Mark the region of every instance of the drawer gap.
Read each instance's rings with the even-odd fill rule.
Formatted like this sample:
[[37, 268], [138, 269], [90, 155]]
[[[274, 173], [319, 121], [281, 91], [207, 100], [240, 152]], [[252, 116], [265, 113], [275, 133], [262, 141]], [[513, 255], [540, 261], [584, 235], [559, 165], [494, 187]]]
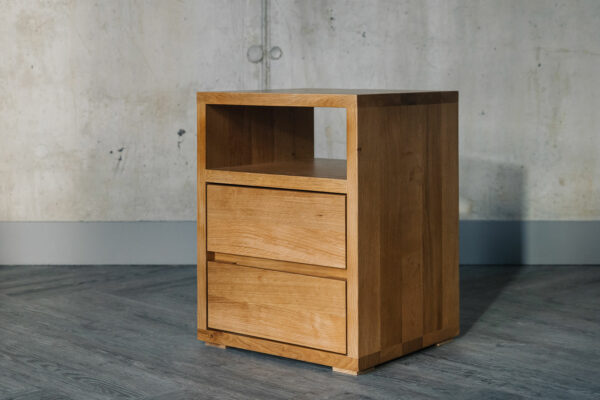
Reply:
[[341, 280], [346, 280], [347, 274], [347, 270], [333, 267], [327, 267], [309, 264], [298, 263], [276, 260], [223, 253], [211, 252], [207, 252], [207, 260], [237, 265], [291, 273]]

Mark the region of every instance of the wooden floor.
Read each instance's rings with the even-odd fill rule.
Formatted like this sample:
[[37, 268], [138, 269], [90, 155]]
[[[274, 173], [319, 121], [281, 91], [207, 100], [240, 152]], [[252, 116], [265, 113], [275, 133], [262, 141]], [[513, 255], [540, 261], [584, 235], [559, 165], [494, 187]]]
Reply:
[[234, 349], [223, 350], [205, 346], [195, 338], [195, 266], [82, 266], [78, 267], [0, 267], [0, 399], [255, 399], [349, 399], [448, 398], [473, 399], [525, 398], [600, 398], [600, 267], [461, 267], [461, 290], [462, 336], [441, 347], [434, 347], [378, 367], [370, 374], [354, 377], [332, 373], [330, 368]]

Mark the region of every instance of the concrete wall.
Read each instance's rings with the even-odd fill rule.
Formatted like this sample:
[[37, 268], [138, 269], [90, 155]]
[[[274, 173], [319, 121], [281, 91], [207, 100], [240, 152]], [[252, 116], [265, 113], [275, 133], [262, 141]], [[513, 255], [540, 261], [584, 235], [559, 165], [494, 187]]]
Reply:
[[[461, 241], [461, 257], [472, 262], [486, 262], [482, 249], [491, 244], [488, 262], [551, 262], [557, 258], [551, 250], [570, 238], [583, 238], [600, 228], [583, 222], [600, 219], [600, 52], [600, 1], [513, 0], [501, 1], [434, 0], [328, 1], [249, 0], [221, 1], [66, 1], [0, 0], [0, 221], [193, 221], [195, 217], [196, 91], [254, 89], [269, 83], [272, 88], [317, 87], [460, 90], [461, 218], [477, 224], [461, 226], [461, 238], [489, 238], [486, 244]], [[73, 238], [83, 237], [79, 226], [3, 224], [0, 229], [1, 244], [0, 262], [44, 262], [43, 250], [35, 260], [21, 256], [32, 248], [26, 237], [35, 237], [60, 264], [61, 244], [53, 244], [52, 237], [66, 231]], [[338, 127], [343, 116], [336, 114], [319, 124], [318, 156], [344, 157], [343, 133]], [[158, 229], [148, 237], [190, 241], [183, 247], [193, 249], [195, 238], [187, 238], [189, 223], [144, 225], [144, 229]], [[267, 42], [282, 49], [282, 58], [254, 64], [246, 60], [247, 47], [261, 43], [265, 31]], [[567, 254], [582, 254], [580, 263], [600, 261], [600, 251], [590, 242], [582, 250], [574, 239]], [[88, 243], [97, 243], [123, 224], [90, 227]], [[534, 224], [531, 229], [517, 224], [495, 225], [494, 221], [525, 220]], [[503, 254], [495, 242], [516, 242]], [[179, 247], [157, 239], [166, 253]], [[268, 4], [266, 32], [261, 12], [262, 3]], [[574, 233], [570, 235], [542, 235], [548, 230]], [[136, 257], [129, 254], [119, 259], [131, 264]], [[195, 260], [192, 253], [172, 260]], [[76, 262], [84, 263], [85, 254], [77, 253]], [[536, 221], [566, 221], [548, 225]], [[142, 234], [135, 240], [146, 243]], [[88, 263], [100, 262], [91, 256]]]
[[[274, 0], [271, 5], [271, 43], [282, 48], [284, 57], [271, 63], [271, 87], [341, 87], [417, 89], [456, 89], [460, 91], [460, 165], [463, 218], [491, 220], [521, 219], [530, 220], [600, 220], [600, 39], [600, 2], [596, 0], [580, 1], [515, 0], [509, 1], [422, 0], [408, 1], [391, 0], [379, 1], [298, 1]], [[333, 143], [340, 140], [338, 131], [333, 131]]]
[[260, 1], [133, 1], [121, 0], [85, 1], [0, 0], [0, 221], [82, 221], [195, 220], [196, 113], [195, 92], [201, 90], [226, 89], [257, 89], [260, 84], [260, 65], [246, 61], [246, 49], [261, 39]]

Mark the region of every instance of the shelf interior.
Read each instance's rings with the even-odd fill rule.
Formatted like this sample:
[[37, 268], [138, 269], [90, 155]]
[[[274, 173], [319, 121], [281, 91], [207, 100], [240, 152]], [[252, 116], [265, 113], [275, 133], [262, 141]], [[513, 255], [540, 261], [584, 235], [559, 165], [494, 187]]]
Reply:
[[[268, 185], [276, 186], [282, 184], [307, 190], [344, 191], [346, 183], [346, 160], [335, 158], [315, 158], [315, 109], [311, 107], [265, 106], [241, 106], [208, 104], [206, 108], [206, 116], [205, 147], [206, 153], [204, 169], [208, 172], [206, 181], [217, 183]], [[344, 153], [345, 145], [337, 153]], [[294, 180], [293, 176], [303, 179]], [[342, 126], [346, 126], [345, 120]]]

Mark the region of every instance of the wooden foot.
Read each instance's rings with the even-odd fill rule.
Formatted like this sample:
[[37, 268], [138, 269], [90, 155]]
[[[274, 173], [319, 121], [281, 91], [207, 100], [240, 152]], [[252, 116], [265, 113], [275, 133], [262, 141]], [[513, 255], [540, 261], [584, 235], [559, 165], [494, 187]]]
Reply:
[[449, 339], [438, 343], [436, 343], [436, 347], [440, 347], [441, 346], [449, 343], [453, 341], [453, 339]]
[[356, 376], [371, 372], [375, 368], [370, 368], [365, 370], [359, 371], [357, 371], [345, 369], [334, 367], [332, 367], [332, 371], [338, 373], [339, 373]]
[[210, 347], [214, 347], [222, 349], [226, 349], [228, 347], [225, 345], [215, 343], [205, 342], [205, 345]]

